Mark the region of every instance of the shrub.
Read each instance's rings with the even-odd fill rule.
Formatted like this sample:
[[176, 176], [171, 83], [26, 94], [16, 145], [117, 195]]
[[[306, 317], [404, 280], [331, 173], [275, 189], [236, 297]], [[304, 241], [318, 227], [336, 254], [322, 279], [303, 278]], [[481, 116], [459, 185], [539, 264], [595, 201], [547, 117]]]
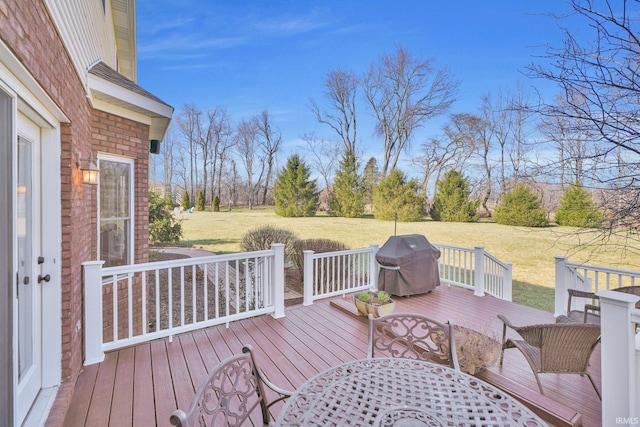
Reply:
[[181, 203], [182, 208], [186, 210], [190, 208], [191, 206], [190, 198], [187, 190], [183, 194], [182, 198]]
[[293, 244], [297, 241], [297, 236], [291, 231], [273, 226], [274, 225], [266, 225], [254, 229], [247, 232], [242, 238], [240, 245], [242, 251], [258, 251], [271, 249], [271, 244], [276, 243], [280, 243], [285, 244], [285, 256], [288, 260], [292, 259]]
[[[304, 250], [311, 250], [317, 253], [322, 253], [347, 250], [347, 246], [340, 242], [334, 240], [318, 238], [319, 239], [304, 239], [295, 241], [292, 246], [292, 256], [291, 260], [294, 266], [300, 273], [301, 277], [303, 277], [304, 271]], [[324, 271], [329, 271], [328, 268], [331, 268], [326, 260], [325, 265], [318, 268], [324, 268]]]
[[319, 192], [316, 185], [316, 181], [310, 179], [310, 168], [302, 161], [298, 155], [292, 155], [287, 161], [286, 166], [279, 172], [274, 185], [275, 214], [286, 217], [302, 217], [315, 216], [319, 199]]
[[212, 211], [215, 212], [219, 212], [220, 210], [220, 199], [218, 195], [216, 195], [213, 200], [212, 205]]
[[195, 207], [197, 211], [204, 211], [205, 209], [205, 199], [204, 194], [202, 190], [200, 190], [197, 196], [196, 207]]
[[445, 174], [442, 180], [437, 181], [437, 190], [434, 196], [433, 204], [429, 214], [433, 220], [447, 222], [477, 222], [479, 218], [477, 211], [480, 201], [471, 202], [469, 198], [471, 192], [469, 181], [463, 174], [452, 169]]
[[513, 190], [505, 194], [501, 203], [496, 208], [494, 214], [494, 219], [496, 223], [507, 225], [534, 227], [543, 227], [548, 225], [547, 213], [541, 206], [541, 202], [538, 196], [527, 186], [521, 184], [516, 186]]
[[397, 214], [397, 220], [406, 222], [422, 220], [424, 215], [424, 197], [420, 194], [418, 182], [414, 179], [407, 181], [403, 173], [396, 169], [392, 169], [388, 176], [380, 180], [379, 184], [374, 187], [374, 218], [382, 220], [395, 220]]
[[171, 212], [167, 207], [166, 199], [162, 196], [160, 192], [154, 191], [149, 191], [149, 242], [153, 244], [156, 243], [178, 243], [182, 235], [181, 223], [176, 222]]
[[602, 212], [597, 209], [590, 193], [579, 184], [575, 184], [568, 188], [563, 194], [559, 208], [555, 215], [556, 222], [560, 225], [587, 228], [600, 228], [602, 225], [603, 216]]

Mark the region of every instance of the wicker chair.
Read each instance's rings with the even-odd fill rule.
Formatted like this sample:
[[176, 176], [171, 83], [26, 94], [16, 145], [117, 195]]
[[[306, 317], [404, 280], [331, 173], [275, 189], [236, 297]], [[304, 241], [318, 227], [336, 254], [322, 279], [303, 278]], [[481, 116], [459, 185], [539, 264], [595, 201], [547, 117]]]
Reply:
[[[250, 345], [246, 345], [240, 354], [232, 356], [224, 360], [212, 371], [208, 375], [197, 391], [189, 409], [185, 412], [179, 409], [171, 415], [170, 420], [171, 425], [184, 427], [217, 426], [245, 426], [253, 412], [260, 406], [262, 422], [265, 426], [269, 425], [270, 419], [269, 409], [273, 404], [290, 396], [292, 392], [281, 389], [270, 382], [256, 365]], [[265, 384], [280, 396], [268, 404], [264, 391]]]
[[388, 356], [413, 359], [420, 359], [446, 365], [460, 371], [456, 350], [454, 330], [452, 321], [443, 323], [422, 315], [410, 313], [396, 313], [376, 318], [369, 314], [368, 358], [372, 358], [377, 350]]
[[[583, 323], [600, 324], [600, 307], [596, 303], [599, 299], [597, 295], [593, 292], [584, 291], [573, 289], [568, 289], [568, 296], [567, 315], [558, 316], [556, 320], [557, 323]], [[572, 310], [572, 298], [586, 298], [591, 300], [591, 302], [584, 305], [584, 310]], [[612, 289], [614, 291], [632, 294], [640, 296], [640, 286], [628, 286]], [[636, 304], [636, 308], [640, 308], [640, 301]]]
[[[592, 352], [600, 340], [600, 325], [579, 323], [551, 324], [541, 324], [516, 327], [503, 315], [497, 315], [503, 323], [502, 349], [500, 359], [500, 365], [502, 367], [505, 349], [514, 348], [520, 350], [531, 367], [541, 394], [545, 394], [538, 375], [542, 373], [575, 374], [586, 375], [589, 379], [600, 399], [601, 395], [587, 369]], [[513, 329], [521, 336], [522, 340], [506, 339], [507, 327]]]

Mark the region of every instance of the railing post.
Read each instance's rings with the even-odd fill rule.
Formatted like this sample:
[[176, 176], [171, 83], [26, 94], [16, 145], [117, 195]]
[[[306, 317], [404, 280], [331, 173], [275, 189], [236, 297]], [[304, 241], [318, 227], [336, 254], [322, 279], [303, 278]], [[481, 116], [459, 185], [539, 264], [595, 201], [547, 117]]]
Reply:
[[567, 257], [555, 256], [555, 299], [554, 316], [557, 316], [565, 314], [568, 298], [568, 281], [566, 275], [566, 269]]
[[600, 299], [601, 313], [601, 371], [602, 393], [602, 426], [611, 426], [620, 424], [620, 420], [637, 420], [640, 410], [638, 400], [640, 396], [638, 386], [635, 339], [635, 326], [631, 321], [631, 312], [635, 307], [635, 303], [639, 300], [638, 296], [619, 292], [605, 290], [597, 293]]
[[271, 248], [274, 252], [273, 290], [274, 313], [271, 315], [275, 318], [279, 318], [284, 317], [284, 299], [285, 278], [284, 259], [284, 251], [285, 245], [280, 243], [271, 243]]
[[303, 305], [307, 306], [313, 304], [314, 297], [313, 280], [314, 268], [313, 263], [313, 259], [314, 251], [310, 250], [304, 250], [303, 253], [304, 266], [303, 289]]
[[513, 283], [512, 279], [513, 271], [513, 267], [512, 263], [504, 263], [506, 267], [503, 278], [503, 294], [502, 298], [507, 301], [512, 301], [512, 291]]
[[379, 250], [379, 244], [371, 244], [370, 247], [371, 251], [369, 261], [369, 273], [371, 289], [374, 291], [378, 291], [378, 276], [379, 268], [378, 264], [376, 260], [376, 255]]
[[484, 248], [480, 246], [476, 246], [474, 249], [475, 264], [474, 267], [474, 296], [485, 296], [484, 289]]
[[103, 315], [102, 292], [102, 274], [101, 272], [104, 261], [88, 261], [81, 264], [83, 265], [84, 292], [84, 310], [85, 314], [84, 325], [85, 349], [85, 356], [84, 365], [86, 366], [102, 362], [105, 356], [102, 348], [103, 340]]

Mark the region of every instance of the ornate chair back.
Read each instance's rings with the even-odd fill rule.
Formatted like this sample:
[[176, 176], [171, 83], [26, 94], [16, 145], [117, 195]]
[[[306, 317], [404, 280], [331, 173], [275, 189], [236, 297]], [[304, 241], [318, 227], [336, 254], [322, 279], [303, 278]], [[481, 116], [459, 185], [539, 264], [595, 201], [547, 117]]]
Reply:
[[368, 357], [373, 358], [377, 352], [387, 356], [414, 359], [420, 359], [446, 365], [460, 370], [456, 351], [454, 330], [452, 320], [444, 323], [419, 314], [409, 313], [396, 313], [376, 318], [369, 314], [369, 328]]
[[[178, 409], [170, 417], [170, 424], [181, 427], [221, 426], [243, 426], [251, 422], [250, 417], [259, 406], [263, 425], [268, 425], [270, 416], [269, 409], [272, 404], [292, 394], [273, 386], [256, 366], [251, 347], [247, 345], [243, 349], [242, 354], [232, 356], [224, 360], [213, 370], [209, 374], [196, 392], [194, 399], [186, 412]], [[265, 396], [263, 383], [282, 395], [268, 404]]]

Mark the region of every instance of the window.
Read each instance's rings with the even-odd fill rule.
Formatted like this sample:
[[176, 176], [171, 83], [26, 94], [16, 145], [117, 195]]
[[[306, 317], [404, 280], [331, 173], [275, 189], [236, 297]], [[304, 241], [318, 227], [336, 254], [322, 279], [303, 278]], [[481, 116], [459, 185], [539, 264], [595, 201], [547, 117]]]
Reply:
[[99, 163], [100, 174], [99, 181], [99, 259], [105, 261], [104, 267], [133, 264], [133, 188], [133, 160], [106, 156], [99, 156]]

